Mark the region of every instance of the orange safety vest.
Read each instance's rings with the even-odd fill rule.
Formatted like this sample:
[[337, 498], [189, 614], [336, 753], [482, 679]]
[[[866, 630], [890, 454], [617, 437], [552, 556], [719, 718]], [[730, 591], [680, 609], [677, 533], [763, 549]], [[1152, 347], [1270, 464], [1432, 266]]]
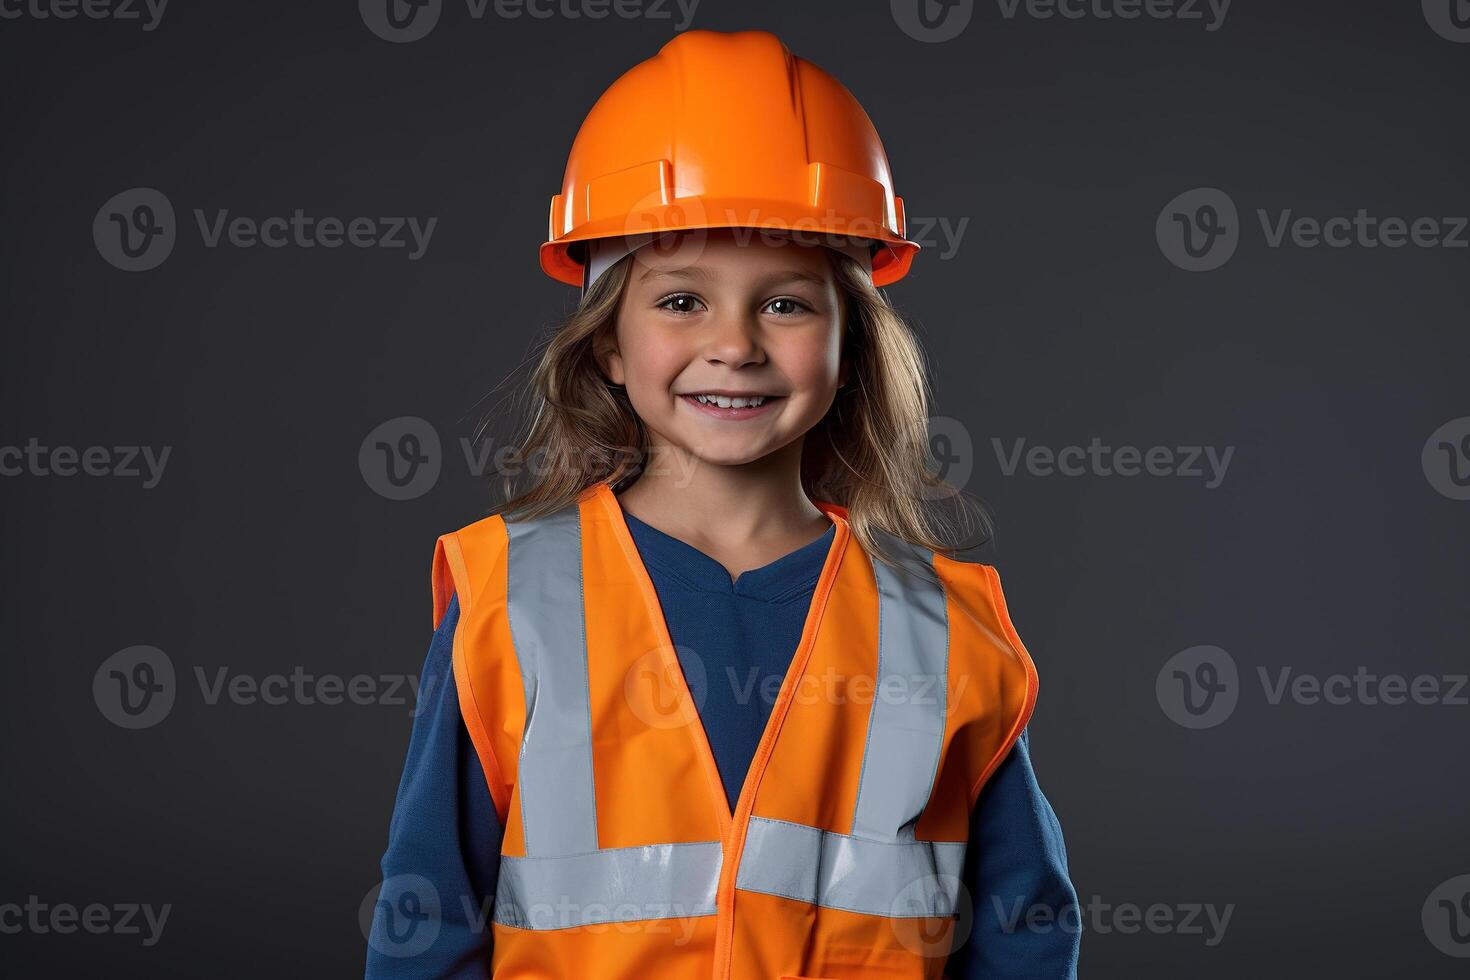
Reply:
[[433, 578], [436, 627], [454, 593], [462, 610], [453, 645], [453, 667], [463, 719], [482, 764], [504, 833], [493, 921], [492, 975], [499, 980], [717, 980], [938, 979], [942, 974], [961, 900], [960, 879], [972, 807], [981, 788], [1031, 717], [1037, 691], [1037, 671], [1011, 623], [994, 568], [950, 559], [891, 538], [901, 568], [871, 560], [852, 536], [845, 507], [816, 501], [836, 530], [794, 653], [733, 813], [655, 594], [610, 485], [600, 481], [559, 512], [530, 521], [494, 515], [438, 539]]

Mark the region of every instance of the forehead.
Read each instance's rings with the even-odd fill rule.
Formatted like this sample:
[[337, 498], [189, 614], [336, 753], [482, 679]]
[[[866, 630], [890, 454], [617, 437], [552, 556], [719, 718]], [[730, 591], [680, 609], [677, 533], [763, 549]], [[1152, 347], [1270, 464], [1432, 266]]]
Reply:
[[633, 253], [633, 280], [674, 278], [695, 279], [710, 277], [764, 279], [777, 275], [824, 284], [833, 281], [833, 268], [826, 247], [810, 241], [801, 241], [776, 230], [715, 228], [684, 231], [669, 233]]

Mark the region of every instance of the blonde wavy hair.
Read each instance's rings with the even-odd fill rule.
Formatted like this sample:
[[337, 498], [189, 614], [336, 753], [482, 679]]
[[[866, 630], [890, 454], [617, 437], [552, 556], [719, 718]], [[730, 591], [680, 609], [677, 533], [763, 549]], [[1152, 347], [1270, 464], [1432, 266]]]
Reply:
[[[978, 499], [932, 472], [928, 450], [929, 387], [925, 355], [913, 329], [874, 285], [865, 267], [849, 256], [828, 248], [846, 313], [843, 355], [850, 361], [849, 376], [824, 418], [805, 434], [800, 474], [807, 497], [845, 506], [852, 531], [865, 552], [883, 561], [893, 561], [878, 531], [937, 552], [951, 553], [983, 543], [991, 534], [990, 514]], [[531, 473], [530, 485], [518, 486], [518, 473], [501, 471], [503, 502], [490, 510], [532, 519], [570, 505], [589, 485], [608, 480], [617, 491], [641, 474], [649, 454], [648, 434], [623, 388], [606, 379], [594, 354], [615, 326], [617, 310], [632, 261], [628, 255], [597, 279], [575, 310], [546, 336], [531, 354], [536, 367], [514, 398], [520, 406], [501, 404], [489, 414], [480, 432], [503, 420], [525, 419], [511, 454], [520, 471]]]

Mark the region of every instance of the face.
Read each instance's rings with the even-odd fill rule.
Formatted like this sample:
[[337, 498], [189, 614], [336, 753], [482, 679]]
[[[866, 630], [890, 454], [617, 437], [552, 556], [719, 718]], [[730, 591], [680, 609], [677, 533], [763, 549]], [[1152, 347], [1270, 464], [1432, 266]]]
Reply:
[[618, 312], [614, 346], [601, 359], [609, 379], [625, 387], [633, 407], [648, 428], [655, 449], [681, 450], [706, 463], [731, 466], [753, 462], [798, 440], [826, 414], [845, 375], [841, 344], [845, 312], [826, 247], [792, 241], [774, 242], [757, 233], [715, 228], [694, 247], [670, 249], [661, 255], [656, 244], [634, 252]]

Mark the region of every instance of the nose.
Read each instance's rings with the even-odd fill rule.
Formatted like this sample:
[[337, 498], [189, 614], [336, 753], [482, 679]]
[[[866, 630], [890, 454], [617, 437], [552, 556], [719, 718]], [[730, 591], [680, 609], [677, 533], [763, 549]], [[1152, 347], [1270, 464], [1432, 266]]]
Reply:
[[703, 356], [708, 362], [722, 364], [731, 368], [763, 363], [765, 356], [760, 340], [760, 325], [757, 317], [733, 310], [708, 321]]

